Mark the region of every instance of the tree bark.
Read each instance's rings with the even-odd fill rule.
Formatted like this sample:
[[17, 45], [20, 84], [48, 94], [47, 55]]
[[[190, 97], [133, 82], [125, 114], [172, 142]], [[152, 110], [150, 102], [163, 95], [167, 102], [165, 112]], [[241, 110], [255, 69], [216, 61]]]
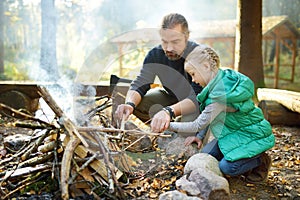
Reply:
[[4, 39], [3, 41], [4, 35], [3, 31], [4, 25], [4, 1], [0, 1], [0, 75], [3, 75], [4, 73]]
[[262, 56], [262, 0], [238, 0], [237, 23], [236, 34], [235, 65], [235, 69], [251, 78], [254, 83], [256, 88], [260, 87], [264, 87], [263, 61]]

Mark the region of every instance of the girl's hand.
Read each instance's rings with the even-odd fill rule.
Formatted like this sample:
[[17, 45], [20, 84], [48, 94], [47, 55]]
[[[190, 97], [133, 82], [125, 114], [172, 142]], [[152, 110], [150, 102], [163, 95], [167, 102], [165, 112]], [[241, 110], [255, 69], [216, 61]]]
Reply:
[[201, 141], [198, 137], [194, 136], [190, 136], [186, 138], [185, 141], [185, 146], [191, 145], [193, 143], [197, 143], [197, 148], [199, 148], [200, 149], [202, 145], [202, 139]]

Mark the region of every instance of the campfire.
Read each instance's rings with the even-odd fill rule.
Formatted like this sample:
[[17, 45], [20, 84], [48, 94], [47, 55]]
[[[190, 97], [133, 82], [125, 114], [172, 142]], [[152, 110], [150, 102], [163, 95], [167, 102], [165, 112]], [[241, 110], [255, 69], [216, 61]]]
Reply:
[[[34, 116], [25, 112], [20, 111], [1, 103], [0, 105], [1, 109], [13, 117], [13, 121], [5, 125], [14, 128], [23, 128], [26, 134], [19, 134], [10, 135], [4, 138], [4, 146], [0, 151], [0, 191], [2, 199], [8, 199], [20, 195], [28, 186], [51, 180], [54, 186], [60, 190], [59, 194], [61, 199], [68, 199], [88, 195], [98, 199], [105, 194], [117, 198], [126, 199], [127, 194], [124, 191], [124, 185], [129, 185], [129, 179], [140, 178], [141, 174], [136, 174], [134, 168], [138, 165], [131, 157], [126, 154], [126, 150], [131, 148], [143, 138], [169, 137], [166, 135], [162, 135], [144, 131], [136, 126], [131, 127], [131, 129], [126, 128], [123, 121], [117, 129], [112, 125], [111, 116], [112, 98], [108, 94], [100, 97], [95, 97], [95, 106], [84, 113], [79, 126], [67, 116], [45, 87], [38, 87], [38, 92], [41, 97], [51, 109], [55, 115], [52, 121], [48, 122]], [[76, 101], [85, 101], [80, 98]]]

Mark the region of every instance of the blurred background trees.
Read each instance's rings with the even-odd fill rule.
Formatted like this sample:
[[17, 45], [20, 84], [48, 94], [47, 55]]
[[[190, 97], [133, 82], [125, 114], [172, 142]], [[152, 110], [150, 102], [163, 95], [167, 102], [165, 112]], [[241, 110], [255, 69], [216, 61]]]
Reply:
[[[50, 0], [42, 0], [55, 3], [56, 22], [56, 56], [57, 64], [54, 59], [50, 59], [51, 67], [57, 68], [57, 72], [50, 70], [54, 75], [59, 74], [73, 78], [90, 54], [110, 38], [123, 32], [146, 27], [157, 28], [163, 15], [172, 12], [178, 12], [184, 15], [190, 23], [190, 27], [193, 32], [193, 22], [196, 21], [215, 19], [236, 19], [237, 0], [202, 0], [204, 1], [190, 0], [183, 1], [177, 0], [147, 0], [143, 1], [135, 0], [104, 0], [100, 1], [84, 0], [64, 0], [60, 1]], [[40, 61], [42, 45], [42, 19], [41, 0], [0, 0], [0, 78], [3, 80], [37, 80], [36, 72], [38, 71], [41, 65]], [[299, 28], [300, 26], [300, 0], [262, 0], [262, 16], [283, 15], [288, 15], [292, 22]], [[125, 64], [131, 65], [134, 61], [134, 65], [138, 65], [142, 62], [143, 56], [138, 56], [146, 52], [136, 52], [132, 55], [127, 55], [124, 60]], [[119, 70], [117, 67], [112, 70]], [[47, 5], [46, 9], [51, 8]], [[48, 46], [50, 49], [55, 47]]]

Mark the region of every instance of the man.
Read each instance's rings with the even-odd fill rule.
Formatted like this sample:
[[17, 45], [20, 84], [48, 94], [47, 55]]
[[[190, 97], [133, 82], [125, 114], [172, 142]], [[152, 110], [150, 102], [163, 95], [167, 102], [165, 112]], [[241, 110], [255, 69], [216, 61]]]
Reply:
[[[153, 132], [161, 132], [167, 129], [171, 120], [178, 116], [188, 116], [182, 121], [189, 121], [195, 119], [199, 114], [198, 104], [196, 101], [196, 96], [202, 89], [200, 86], [192, 82], [191, 78], [184, 70], [184, 62], [186, 57], [198, 44], [189, 40], [189, 31], [188, 24], [184, 16], [176, 13], [172, 13], [163, 18], [160, 30], [161, 44], [149, 51], [145, 59], [140, 73], [137, 77], [131, 84], [130, 88], [126, 96], [125, 104], [119, 105], [116, 110], [116, 115], [117, 119], [128, 119], [129, 115], [133, 114], [145, 122], [151, 120], [151, 128]], [[160, 80], [164, 88], [159, 88], [151, 89], [151, 85], [157, 76]]]

